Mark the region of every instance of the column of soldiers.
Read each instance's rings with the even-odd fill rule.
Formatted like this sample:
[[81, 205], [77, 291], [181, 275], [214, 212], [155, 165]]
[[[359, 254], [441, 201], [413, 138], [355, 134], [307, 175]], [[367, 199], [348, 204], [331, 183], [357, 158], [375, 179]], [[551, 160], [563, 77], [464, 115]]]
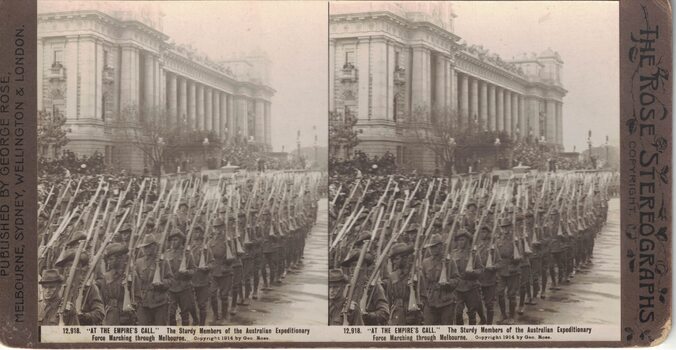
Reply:
[[[449, 179], [396, 176], [361, 179], [353, 183], [339, 182], [331, 184], [330, 228], [329, 323], [333, 325], [414, 325], [511, 324], [532, 305], [571, 282], [577, 272], [591, 267], [595, 239], [607, 220], [609, 190], [618, 177], [609, 173], [569, 173], [565, 174], [539, 174], [496, 180], [478, 175]], [[496, 303], [500, 318], [496, 318]]]
[[39, 209], [39, 263], [41, 297], [39, 304], [39, 323], [45, 325], [206, 325], [209, 312], [214, 323], [225, 322], [238, 312], [238, 308], [250, 304], [275, 284], [280, 284], [288, 271], [302, 268], [305, 240], [316, 220], [321, 175], [317, 173], [264, 173], [253, 175], [244, 174], [205, 181], [197, 177], [160, 181], [156, 179], [88, 177], [69, 179], [57, 184], [44, 184]]

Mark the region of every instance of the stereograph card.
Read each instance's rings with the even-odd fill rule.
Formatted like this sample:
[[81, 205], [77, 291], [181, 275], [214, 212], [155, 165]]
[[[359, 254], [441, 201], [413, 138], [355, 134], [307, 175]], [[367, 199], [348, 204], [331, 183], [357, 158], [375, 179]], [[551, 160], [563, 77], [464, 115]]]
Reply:
[[629, 347], [662, 345], [671, 331], [672, 279], [672, 8], [666, 0], [575, 1], [309, 1], [303, 2], [2, 0], [0, 4], [0, 302], [0, 338], [4, 346], [24, 348], [371, 347]]

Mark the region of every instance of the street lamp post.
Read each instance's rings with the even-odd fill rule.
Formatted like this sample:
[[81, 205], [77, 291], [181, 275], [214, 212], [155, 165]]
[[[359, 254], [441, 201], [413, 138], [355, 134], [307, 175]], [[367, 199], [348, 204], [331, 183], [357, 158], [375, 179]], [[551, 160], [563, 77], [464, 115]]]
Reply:
[[496, 168], [498, 168], [498, 150], [501, 144], [500, 138], [496, 138], [494, 143], [495, 149], [495, 160]]
[[209, 139], [206, 137], [205, 137], [202, 143], [203, 147], [203, 155], [205, 166], [207, 162], [207, 149], [209, 145]]
[[591, 139], [592, 133], [590, 129], [588, 132], [587, 144], [588, 144], [589, 158], [590, 164], [592, 161], [592, 143]]
[[158, 167], [158, 172], [159, 172], [158, 176], [162, 175], [163, 164], [163, 160], [164, 156], [163, 153], [166, 143], [162, 137], [159, 137], [157, 141], [159, 157], [158, 162], [159, 160]]
[[451, 164], [450, 168], [447, 164], [447, 167], [446, 172], [447, 172], [449, 176], [454, 174], [453, 173], [453, 169], [455, 162], [455, 151], [456, 143], [455, 139], [451, 137], [448, 141], [449, 151], [449, 159], [451, 163]]
[[607, 134], [606, 136], [606, 141], [605, 145], [606, 151], [606, 166], [609, 167], [609, 138]]

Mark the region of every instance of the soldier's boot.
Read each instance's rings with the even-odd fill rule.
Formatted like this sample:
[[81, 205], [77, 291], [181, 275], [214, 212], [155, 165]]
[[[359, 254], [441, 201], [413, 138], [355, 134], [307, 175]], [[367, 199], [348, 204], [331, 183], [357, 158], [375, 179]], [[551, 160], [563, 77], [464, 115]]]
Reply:
[[516, 298], [514, 297], [509, 297], [509, 319], [511, 320], [515, 320], [516, 302]]
[[226, 320], [224, 319], [228, 318], [228, 312], [230, 301], [228, 297], [224, 297], [221, 301], [221, 311], [223, 320]]
[[525, 290], [522, 289], [520, 292], [519, 299], [519, 307], [518, 314], [521, 315], [524, 313], [525, 307], [525, 298], [526, 294]]
[[214, 320], [218, 321], [220, 318], [218, 307], [218, 298], [215, 296], [211, 298], [212, 313], [213, 311]]
[[487, 325], [491, 325], [493, 324], [494, 314], [494, 304], [492, 303], [488, 303], [490, 304], [486, 304], [486, 319], [485, 324]]
[[505, 300], [504, 296], [500, 296], [498, 299], [499, 308], [501, 313], [501, 322], [503, 322], [507, 320], [508, 318], [508, 314], [507, 316], [506, 309]]
[[232, 302], [232, 306], [230, 311], [230, 315], [236, 315], [238, 311], [238, 306], [236, 300], [237, 299], [233, 297]]
[[201, 326], [205, 326], [206, 324], [207, 313], [206, 310], [207, 310], [206, 305], [202, 306], [201, 304], [199, 307], [199, 325]]
[[535, 281], [535, 283], [533, 283], [533, 294], [526, 304], [529, 305], [537, 305], [536, 299], [538, 296], [540, 292], [539, 287], [539, 281]]

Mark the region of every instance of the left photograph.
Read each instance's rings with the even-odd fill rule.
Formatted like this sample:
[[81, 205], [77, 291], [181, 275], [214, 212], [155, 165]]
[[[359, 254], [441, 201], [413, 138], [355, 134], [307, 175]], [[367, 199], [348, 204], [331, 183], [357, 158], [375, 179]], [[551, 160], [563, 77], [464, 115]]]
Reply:
[[38, 321], [41, 326], [86, 325], [193, 325], [326, 325], [328, 317], [327, 132], [328, 89], [327, 54], [327, 3], [261, 2], [184, 2], [38, 1], [38, 246]]

